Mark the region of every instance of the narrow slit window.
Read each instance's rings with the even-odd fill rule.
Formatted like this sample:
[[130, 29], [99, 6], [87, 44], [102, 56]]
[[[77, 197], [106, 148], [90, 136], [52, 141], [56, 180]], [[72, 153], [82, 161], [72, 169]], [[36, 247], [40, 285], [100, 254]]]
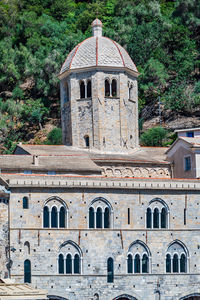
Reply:
[[87, 83], [87, 98], [91, 98], [92, 94], [91, 89], [91, 82], [90, 79]]
[[58, 270], [59, 274], [64, 274], [64, 258], [62, 254], [60, 254], [58, 260]]
[[30, 260], [25, 260], [24, 263], [24, 283], [31, 283], [31, 264]]
[[23, 197], [23, 209], [28, 209], [29, 207], [29, 202], [28, 197]]
[[108, 97], [110, 96], [110, 84], [108, 80], [106, 78], [105, 83], [105, 96]]
[[130, 208], [128, 208], [128, 225], [130, 225]]
[[112, 97], [116, 97], [117, 95], [117, 82], [114, 78], [112, 81]]
[[83, 81], [81, 81], [80, 86], [80, 98], [83, 99], [85, 98], [85, 85]]
[[108, 283], [112, 283], [114, 280], [114, 263], [112, 258], [110, 258], [112, 257], [108, 258], [107, 263], [107, 281]]
[[95, 214], [94, 213], [94, 209], [95, 208], [91, 207], [89, 209], [89, 228], [94, 228], [94, 218]]

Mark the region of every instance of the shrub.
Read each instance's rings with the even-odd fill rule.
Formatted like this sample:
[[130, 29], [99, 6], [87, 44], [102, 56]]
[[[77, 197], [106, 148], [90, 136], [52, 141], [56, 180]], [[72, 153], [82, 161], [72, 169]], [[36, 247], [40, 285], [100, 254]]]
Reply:
[[143, 146], [163, 146], [164, 142], [165, 139], [167, 135], [167, 131], [164, 128], [160, 127], [156, 127], [149, 129], [141, 135], [140, 141]]
[[50, 131], [47, 137], [47, 141], [46, 144], [53, 145], [62, 145], [62, 132], [61, 128], [54, 128], [54, 129]]

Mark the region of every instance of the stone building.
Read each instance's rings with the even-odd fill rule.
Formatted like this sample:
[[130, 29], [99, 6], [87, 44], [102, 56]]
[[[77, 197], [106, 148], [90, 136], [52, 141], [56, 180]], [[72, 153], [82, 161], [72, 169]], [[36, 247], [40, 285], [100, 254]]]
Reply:
[[[183, 170], [184, 176], [174, 177], [174, 168], [183, 154], [175, 144], [170, 149], [155, 147], [140, 147], [138, 141], [138, 108], [137, 83], [138, 71], [128, 54], [118, 43], [102, 36], [102, 24], [98, 19], [92, 23], [93, 36], [76, 46], [68, 56], [61, 69], [59, 76], [61, 84], [61, 105], [63, 136], [63, 146], [31, 145], [18, 144], [13, 155], [0, 155], [1, 181], [0, 223], [1, 237], [1, 277], [10, 277], [20, 283], [30, 283], [32, 287], [48, 290], [48, 299], [61, 300], [144, 300], [200, 300], [200, 182], [193, 173]], [[193, 151], [192, 147], [187, 147], [188, 151]], [[196, 138], [191, 137], [190, 143]]]

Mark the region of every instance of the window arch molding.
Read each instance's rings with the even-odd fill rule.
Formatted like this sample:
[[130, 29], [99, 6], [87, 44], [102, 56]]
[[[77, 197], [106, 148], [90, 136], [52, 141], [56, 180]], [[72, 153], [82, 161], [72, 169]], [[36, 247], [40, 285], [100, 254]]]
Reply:
[[[176, 239], [169, 244], [167, 250], [165, 254], [165, 273], [189, 273], [189, 252], [185, 244], [181, 241], [177, 239]], [[178, 260], [178, 272], [174, 271], [173, 268], [173, 260], [175, 255], [177, 256]], [[181, 258], [183, 254], [185, 258], [184, 266], [183, 266], [185, 271], [181, 271]], [[170, 270], [167, 271], [167, 256], [169, 255], [171, 261], [170, 262]], [[172, 249], [175, 247], [176, 247], [176, 249]]]
[[[68, 228], [68, 220], [69, 210], [67, 205], [64, 200], [63, 201], [60, 197], [54, 196], [49, 197], [51, 198], [46, 199], [45, 203], [44, 201], [43, 212], [43, 227], [48, 228], [52, 228], [51, 219], [51, 213], [54, 206], [57, 210], [57, 228]], [[48, 208], [49, 220], [49, 225], [48, 227], [44, 226], [44, 208], [46, 207]], [[64, 222], [63, 220], [65, 226], [60, 226], [61, 220], [60, 222], [60, 218], [61, 208], [64, 207], [64, 211], [65, 213], [64, 218]]]
[[[128, 275], [128, 258], [130, 254], [132, 257], [132, 264], [133, 272], [131, 273], [135, 273], [134, 270], [135, 266], [134, 265], [134, 260], [137, 254], [138, 256], [139, 254], [140, 262], [140, 273], [151, 273], [151, 253], [149, 248], [144, 242], [140, 240], [135, 240], [137, 241], [132, 242], [129, 247], [128, 250], [126, 260], [126, 272]], [[148, 259], [147, 260], [147, 271], [143, 272], [142, 262], [144, 255], [146, 255]], [[136, 249], [139, 247], [137, 246], [140, 246], [140, 250]], [[133, 249], [136, 248], [135, 250]]]
[[[71, 256], [72, 272], [67, 274], [82, 274], [82, 265], [83, 253], [80, 247], [74, 242], [70, 240], [68, 240], [64, 242], [59, 246], [59, 251], [57, 261], [57, 271], [59, 275], [59, 255], [62, 254], [64, 258], [64, 268], [65, 272], [63, 273], [66, 273], [66, 261], [67, 257], [70, 253]], [[78, 255], [79, 261], [79, 266], [78, 264], [79, 272], [75, 272], [75, 259]], [[67, 246], [71, 246], [72, 248], [71, 250], [67, 249], [66, 250]]]
[[192, 297], [200, 297], [200, 293], [195, 293], [194, 291], [194, 293], [181, 297], [180, 300], [186, 300], [191, 298]]
[[[169, 219], [170, 213], [169, 207], [167, 204], [163, 199], [159, 198], [153, 198], [149, 203], [147, 209], [146, 207], [145, 216], [145, 222], [146, 228], [152, 229], [155, 228], [169, 228], [169, 223], [170, 217]], [[158, 215], [158, 220], [154, 220], [154, 214], [156, 209], [158, 210], [159, 216]], [[158, 227], [154, 226], [154, 221], [158, 222]], [[162, 215], [163, 208], [165, 210], [165, 214], [163, 217]], [[148, 215], [151, 213], [151, 216]], [[164, 222], [164, 224], [161, 223]], [[149, 219], [150, 216], [150, 221]], [[162, 219], [163, 218], [163, 221]]]
[[[102, 212], [102, 228], [114, 228], [114, 217], [113, 208], [109, 201], [106, 199], [100, 196], [101, 197], [97, 197], [91, 201], [88, 207], [88, 227], [91, 228], [96, 228], [96, 215], [98, 208], [100, 208]], [[94, 227], [90, 227], [90, 209], [92, 208], [94, 212]], [[107, 227], [105, 227], [105, 216], [106, 208], [108, 208], [109, 217], [108, 215], [109, 222], [109, 226]]]

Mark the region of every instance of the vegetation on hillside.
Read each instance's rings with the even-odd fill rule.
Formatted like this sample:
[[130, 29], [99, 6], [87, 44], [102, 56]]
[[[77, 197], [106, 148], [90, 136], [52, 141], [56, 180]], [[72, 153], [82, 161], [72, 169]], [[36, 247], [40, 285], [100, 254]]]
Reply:
[[32, 128], [37, 129], [42, 128], [50, 118], [59, 118], [59, 82], [57, 76], [63, 62], [71, 49], [78, 43], [91, 35], [91, 23], [98, 14], [104, 25], [104, 34], [118, 42], [126, 48], [141, 74], [139, 78], [139, 91], [140, 109], [156, 101], [160, 97], [166, 108], [174, 112], [189, 113], [200, 105], [200, 75], [199, 71], [200, 55], [200, 0], [113, 0], [89, 1], [67, 0], [1, 0], [0, 5], [0, 142], [7, 149], [14, 147], [12, 143], [20, 140], [28, 141], [30, 137], [29, 132]]

